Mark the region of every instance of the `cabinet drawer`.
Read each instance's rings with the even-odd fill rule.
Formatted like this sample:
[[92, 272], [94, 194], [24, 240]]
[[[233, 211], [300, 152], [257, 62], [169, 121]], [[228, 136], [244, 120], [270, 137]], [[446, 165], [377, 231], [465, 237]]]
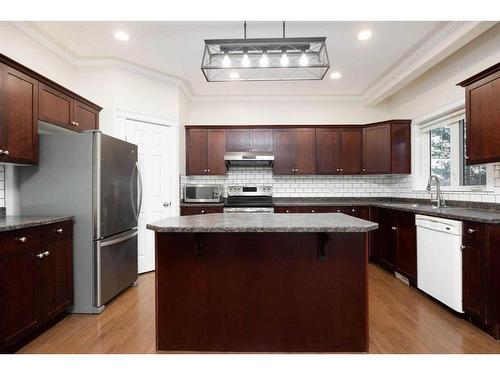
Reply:
[[471, 222], [463, 222], [463, 242], [469, 244], [476, 244], [480, 245], [486, 243], [487, 235], [487, 225], [483, 223]]
[[64, 221], [66, 222], [61, 222], [43, 226], [40, 229], [41, 240], [43, 244], [61, 241], [72, 241], [72, 221]]
[[38, 248], [40, 244], [40, 238], [38, 228], [27, 228], [23, 229], [17, 230], [0, 233], [0, 253], [7, 252], [22, 250], [29, 250]]
[[222, 213], [223, 211], [223, 207], [221, 206], [204, 206], [200, 207], [181, 207], [181, 216], [194, 215], [204, 214], [217, 213]]

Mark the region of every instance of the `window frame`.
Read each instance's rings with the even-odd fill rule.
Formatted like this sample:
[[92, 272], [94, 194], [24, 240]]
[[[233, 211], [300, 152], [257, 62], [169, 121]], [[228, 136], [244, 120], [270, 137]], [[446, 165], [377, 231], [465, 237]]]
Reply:
[[[414, 142], [412, 149], [413, 190], [418, 192], [425, 191], [430, 173], [431, 158], [430, 157], [430, 135], [429, 128], [452, 123], [461, 119], [465, 119], [465, 104], [464, 100], [459, 100], [414, 120], [412, 124], [412, 138]], [[452, 167], [456, 172], [451, 174], [452, 186], [442, 186], [442, 192], [494, 192], [494, 164], [486, 164], [486, 185], [466, 186], [460, 185], [460, 170], [463, 166], [463, 161], [459, 160], [462, 153], [460, 145], [460, 127], [458, 125], [457, 130], [450, 133], [450, 141], [453, 146], [457, 142], [460, 147], [452, 147]]]

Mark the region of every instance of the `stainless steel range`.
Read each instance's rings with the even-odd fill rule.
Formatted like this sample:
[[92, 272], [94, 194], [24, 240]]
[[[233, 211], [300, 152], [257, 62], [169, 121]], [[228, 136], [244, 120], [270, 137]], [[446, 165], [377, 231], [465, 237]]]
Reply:
[[274, 211], [272, 197], [272, 186], [229, 186], [227, 189], [227, 199], [224, 208], [224, 213], [273, 213]]

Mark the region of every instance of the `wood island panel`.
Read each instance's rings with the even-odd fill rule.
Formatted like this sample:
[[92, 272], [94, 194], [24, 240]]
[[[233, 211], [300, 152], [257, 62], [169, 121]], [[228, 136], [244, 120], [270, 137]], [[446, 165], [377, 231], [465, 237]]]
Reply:
[[174, 233], [156, 232], [156, 330], [157, 349], [166, 351], [255, 352], [364, 352], [368, 351], [367, 302], [367, 254], [365, 245], [366, 233], [331, 233], [325, 248], [326, 260], [318, 256], [325, 233]]

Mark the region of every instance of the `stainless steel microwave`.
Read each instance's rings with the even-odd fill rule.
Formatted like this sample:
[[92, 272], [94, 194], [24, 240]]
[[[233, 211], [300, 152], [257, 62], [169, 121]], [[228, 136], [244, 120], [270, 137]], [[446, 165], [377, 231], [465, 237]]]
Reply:
[[222, 202], [222, 197], [223, 189], [222, 185], [208, 184], [186, 184], [183, 188], [183, 192], [184, 202], [199, 203], [218, 202]]

